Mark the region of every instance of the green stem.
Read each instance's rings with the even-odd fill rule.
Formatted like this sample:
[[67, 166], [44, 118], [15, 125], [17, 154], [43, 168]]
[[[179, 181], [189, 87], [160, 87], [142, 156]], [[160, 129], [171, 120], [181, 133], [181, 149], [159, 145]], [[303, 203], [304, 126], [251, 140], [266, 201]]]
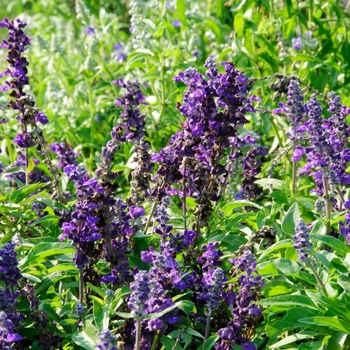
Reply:
[[207, 316], [206, 325], [205, 334], [203, 344], [203, 350], [206, 350], [206, 340], [207, 340], [209, 336], [210, 324], [211, 311], [209, 311]]
[[145, 226], [144, 233], [146, 235], [152, 218], [157, 204], [157, 202], [153, 202], [150, 212], [148, 219]]
[[81, 267], [79, 274], [79, 301], [82, 305], [83, 304], [84, 294], [84, 283], [83, 270]]
[[323, 173], [322, 177], [323, 179], [324, 195], [325, 201], [326, 223], [326, 235], [329, 235], [331, 230], [331, 225], [330, 221], [331, 217], [331, 205], [329, 193], [329, 188], [326, 177], [325, 177]]
[[29, 164], [29, 157], [28, 148], [26, 148], [25, 151], [25, 155], [26, 161], [25, 159], [26, 164], [25, 177], [26, 186], [30, 185], [29, 184], [29, 170], [28, 172]]
[[293, 164], [292, 171], [292, 189], [294, 196], [296, 192], [296, 183], [297, 167], [297, 163], [298, 162], [294, 161], [291, 163]]
[[160, 69], [161, 87], [161, 103], [160, 118], [164, 115], [165, 107], [165, 82], [164, 67], [163, 60], [161, 57], [160, 61], [161, 69]]
[[318, 285], [326, 297], [328, 294], [324, 284], [323, 283], [319, 275], [316, 270], [312, 265], [313, 264], [309, 263], [307, 265], [311, 270], [313, 274], [317, 281]]
[[271, 119], [271, 124], [274, 130], [277, 137], [278, 141], [280, 147], [283, 147], [283, 143], [282, 139], [279, 134], [279, 130], [277, 125], [273, 119], [273, 116]]
[[140, 350], [140, 346], [141, 330], [141, 319], [140, 317], [136, 317], [137, 322], [136, 329], [136, 337], [135, 350]]
[[308, 12], [309, 17], [308, 19], [311, 24], [313, 17], [313, 0], [309, 0], [309, 14]]
[[184, 230], [187, 230], [187, 226], [186, 217], [187, 213], [186, 198], [186, 183], [185, 178], [186, 166], [184, 166], [183, 184], [183, 208], [182, 206], [183, 212]]
[[157, 346], [159, 337], [160, 335], [160, 331], [158, 331], [154, 338], [153, 342], [152, 343], [151, 350], [155, 350], [156, 346]]

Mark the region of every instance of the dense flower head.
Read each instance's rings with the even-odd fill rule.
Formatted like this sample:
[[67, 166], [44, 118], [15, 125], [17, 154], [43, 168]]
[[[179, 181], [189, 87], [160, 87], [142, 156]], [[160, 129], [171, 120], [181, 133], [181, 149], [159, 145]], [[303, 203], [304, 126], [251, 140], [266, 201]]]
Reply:
[[345, 216], [345, 221], [340, 221], [339, 224], [339, 230], [340, 234], [342, 234], [346, 240], [349, 246], [350, 244], [350, 213], [346, 213]]
[[288, 135], [293, 142], [301, 138], [302, 138], [302, 134], [305, 130], [305, 128], [302, 124], [305, 118], [306, 114], [306, 108], [304, 102], [304, 97], [301, 90], [298, 80], [294, 79], [290, 79], [290, 82], [288, 87], [287, 100], [285, 105], [281, 102], [279, 103], [279, 107], [272, 112], [275, 114], [284, 114], [292, 127]]
[[4, 311], [0, 311], [0, 345], [1, 349], [7, 350], [8, 349], [9, 350], [14, 348], [12, 344], [14, 342], [16, 342], [24, 338], [19, 334], [15, 332], [15, 328], [13, 323], [11, 319], [9, 319], [7, 315]]
[[100, 339], [101, 339], [101, 343], [98, 344], [97, 347], [100, 350], [117, 350], [118, 348], [116, 344], [116, 339], [115, 335], [112, 334], [111, 331], [107, 330], [103, 330], [99, 335]]
[[332, 146], [330, 149], [330, 174], [331, 182], [336, 185], [341, 184], [346, 185], [350, 184], [350, 175], [346, 172], [347, 164], [350, 159], [350, 150], [348, 147], [348, 140], [350, 136], [350, 128], [345, 119], [350, 113], [350, 109], [342, 105], [340, 97], [333, 92], [328, 93], [329, 105], [328, 111], [332, 114], [330, 118], [324, 120], [324, 125], [329, 134], [329, 142]]
[[143, 271], [139, 271], [134, 277], [134, 282], [130, 283], [131, 294], [128, 302], [128, 306], [131, 310], [131, 312], [134, 316], [141, 317], [146, 315], [147, 313], [146, 311], [151, 294], [150, 278], [147, 272]]
[[310, 237], [308, 233], [308, 229], [305, 223], [301, 218], [296, 225], [295, 228], [295, 233], [296, 233], [293, 237], [294, 243], [293, 247], [297, 250], [298, 255], [301, 262], [310, 262], [311, 260], [310, 253], [312, 250], [312, 242], [310, 241]]
[[205, 77], [194, 68], [188, 68], [173, 78], [177, 82], [183, 82], [187, 88], [183, 95], [183, 103], [179, 104], [178, 108], [185, 119], [181, 125], [182, 129], [176, 132], [171, 138], [167, 146], [158, 153], [152, 154], [152, 161], [160, 163], [156, 178], [160, 182], [159, 178], [164, 180], [167, 185], [162, 187], [166, 194], [184, 196], [195, 198], [199, 206], [195, 214], [198, 218], [198, 228], [206, 225], [207, 220], [211, 213], [211, 202], [219, 199], [219, 187], [225, 183], [225, 179], [232, 170], [226, 163], [226, 152], [228, 148], [232, 149], [229, 159], [238, 157], [242, 153], [238, 150], [243, 141], [238, 134], [238, 128], [248, 122], [244, 114], [254, 111], [249, 99], [247, 85], [248, 81], [243, 72], [236, 70], [232, 63], [223, 63], [226, 73], [220, 73], [213, 57], [209, 57], [204, 64], [207, 69]]
[[6, 287], [10, 288], [17, 285], [18, 281], [22, 278], [20, 271], [18, 267], [17, 254], [14, 249], [16, 244], [11, 242], [6, 244], [3, 248], [0, 249], [0, 281], [4, 282]]
[[63, 170], [65, 166], [70, 165], [77, 165], [77, 159], [76, 159], [79, 154], [73, 151], [70, 145], [65, 142], [54, 142], [56, 143], [52, 143], [49, 147], [53, 153], [55, 153], [57, 158], [59, 161], [56, 166], [57, 167]]
[[199, 299], [205, 300], [208, 314], [214, 311], [218, 308], [219, 304], [223, 299], [223, 293], [224, 283], [226, 279], [224, 272], [221, 267], [220, 268], [212, 269], [207, 272], [203, 274], [203, 292], [199, 295]]
[[62, 223], [62, 233], [59, 238], [61, 240], [68, 238], [72, 240], [72, 244], [76, 247], [76, 254], [74, 261], [78, 268], [83, 268], [88, 261], [87, 251], [94, 243], [102, 238], [102, 235], [97, 224], [101, 219], [95, 214], [95, 209], [99, 208], [99, 204], [91, 200], [91, 196], [96, 193], [102, 195], [104, 192], [104, 188], [99, 184], [97, 179], [95, 178], [90, 179], [83, 166], [68, 165], [63, 169], [70, 179], [74, 181], [78, 200], [76, 204], [76, 208], [71, 217], [71, 221]]
[[161, 294], [163, 290], [169, 290], [174, 287], [182, 291], [187, 287], [187, 284], [182, 280], [179, 269], [180, 268], [179, 264], [175, 259], [171, 251], [166, 247], [163, 248], [161, 253], [156, 252], [151, 246], [148, 251], [141, 251], [141, 261], [152, 264], [150, 271], [150, 275], [155, 284], [155, 289], [158, 289], [159, 293], [157, 294]]
[[[29, 84], [29, 80], [27, 76], [27, 68], [28, 64], [27, 59], [21, 55], [28, 47], [31, 41], [22, 30], [27, 24], [19, 19], [15, 21], [10, 21], [5, 17], [4, 20], [0, 22], [0, 28], [7, 28], [9, 36], [7, 40], [3, 40], [3, 44], [0, 44], [0, 48], [4, 48], [9, 51], [7, 61], [10, 65], [10, 67], [0, 74], [0, 77], [8, 75], [7, 76], [13, 77], [11, 82], [6, 81], [4, 86], [1, 87], [0, 90], [5, 91], [13, 88], [18, 89], [20, 95], [22, 91], [23, 86]], [[19, 98], [20, 96], [15, 96]]]
[[257, 317], [261, 314], [261, 310], [254, 304], [260, 289], [263, 285], [261, 277], [256, 275], [256, 260], [254, 255], [249, 251], [245, 251], [241, 256], [235, 259], [230, 259], [230, 262], [232, 262], [241, 274], [238, 279], [238, 292], [230, 291], [224, 293], [225, 300], [231, 311], [232, 315], [232, 321], [229, 322], [226, 327], [219, 330], [218, 333], [221, 337], [221, 341], [215, 345], [215, 349], [227, 349], [236, 344], [240, 345], [246, 349], [256, 349], [255, 345], [248, 340], [246, 333], [248, 319], [252, 317]]
[[204, 251], [201, 257], [197, 258], [197, 260], [202, 266], [202, 270], [203, 272], [207, 272], [212, 269], [216, 267], [221, 267], [221, 262], [220, 257], [224, 254], [219, 250], [217, 248], [219, 244], [218, 242], [211, 242], [206, 245], [202, 246], [203, 251]]
[[324, 119], [322, 117], [322, 105], [317, 99], [314, 93], [306, 104], [306, 106], [309, 118], [304, 124], [310, 138], [310, 146], [304, 148], [307, 160], [307, 164], [303, 167], [299, 169], [299, 174], [308, 174], [314, 177], [317, 187], [317, 188], [313, 191], [322, 196], [324, 191], [323, 185], [324, 185], [323, 181], [330, 182], [330, 166], [335, 153], [333, 144], [330, 143], [330, 133], [329, 129], [325, 127]]
[[140, 90], [140, 86], [139, 82], [135, 79], [126, 83], [121, 79], [112, 82], [116, 85], [125, 88], [127, 91], [122, 98], [117, 98], [115, 103], [117, 107], [123, 107], [123, 111], [120, 115], [121, 121], [118, 126], [113, 129], [111, 134], [114, 139], [118, 135], [118, 130], [123, 129], [124, 131], [124, 135], [120, 137], [120, 141], [126, 141], [135, 142], [139, 141], [144, 135], [145, 117], [140, 111], [139, 106], [144, 103], [145, 97]]
[[114, 56], [116, 61], [118, 62], [122, 62], [126, 61], [127, 57], [127, 56], [124, 51], [124, 46], [120, 43], [116, 43], [113, 47], [114, 51], [115, 49]]

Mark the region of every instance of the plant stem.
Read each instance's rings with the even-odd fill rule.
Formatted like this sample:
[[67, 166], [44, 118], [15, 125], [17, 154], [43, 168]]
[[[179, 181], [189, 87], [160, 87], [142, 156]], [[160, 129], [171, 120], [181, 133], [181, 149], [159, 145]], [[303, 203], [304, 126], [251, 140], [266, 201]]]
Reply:
[[140, 317], [136, 317], [137, 324], [136, 327], [136, 337], [135, 350], [140, 350], [140, 346], [141, 330], [141, 319]]
[[315, 279], [316, 278], [318, 285], [322, 291], [324, 295], [328, 297], [328, 294], [324, 284], [323, 283], [319, 275], [316, 270], [312, 265], [313, 264], [309, 263], [307, 265], [311, 270], [314, 275]]
[[150, 212], [148, 219], [145, 226], [144, 233], [146, 235], [152, 218], [156, 207], [157, 206], [157, 202], [153, 202]]
[[294, 161], [291, 163], [293, 164], [292, 169], [292, 191], [295, 196], [296, 190], [296, 183], [297, 167], [297, 163], [298, 162]]
[[186, 165], [184, 165], [183, 186], [183, 208], [182, 206], [183, 212], [184, 230], [187, 230], [186, 213], [187, 215], [186, 198], [186, 181], [185, 179]]
[[84, 283], [83, 270], [81, 267], [79, 274], [79, 301], [82, 305], [83, 304], [84, 292]]
[[160, 331], [158, 331], [154, 338], [153, 342], [152, 343], [151, 350], [155, 350], [156, 345], [158, 344], [158, 340], [160, 335]]
[[27, 187], [29, 184], [29, 170], [28, 172], [29, 164], [29, 155], [28, 148], [26, 148], [25, 151], [25, 159], [26, 157], [25, 162], [26, 162], [25, 179], [25, 183]]
[[206, 340], [208, 339], [210, 327], [210, 323], [211, 311], [209, 311], [207, 316], [206, 325], [204, 340], [203, 345], [203, 350], [206, 350]]
[[329, 187], [327, 181], [327, 180], [324, 174], [322, 174], [323, 183], [324, 191], [325, 204], [326, 218], [326, 235], [329, 235], [331, 230], [331, 225], [330, 221], [331, 217], [331, 205], [329, 193]]

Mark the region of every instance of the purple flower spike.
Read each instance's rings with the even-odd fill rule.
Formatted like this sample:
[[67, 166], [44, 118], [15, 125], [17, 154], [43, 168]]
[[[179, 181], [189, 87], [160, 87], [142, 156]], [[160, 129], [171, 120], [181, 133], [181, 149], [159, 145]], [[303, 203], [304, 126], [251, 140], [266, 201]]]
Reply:
[[145, 316], [147, 314], [146, 310], [148, 305], [148, 302], [151, 296], [150, 279], [148, 273], [144, 271], [139, 271], [134, 278], [134, 282], [130, 284], [130, 288], [132, 292], [128, 301], [128, 305], [131, 310], [131, 312], [134, 316], [141, 317]]
[[295, 229], [295, 233], [297, 233], [293, 236], [294, 244], [293, 246], [297, 251], [300, 261], [304, 263], [306, 262], [310, 262], [311, 260], [310, 253], [312, 250], [312, 242], [310, 241], [310, 237], [308, 233], [308, 229], [305, 223], [301, 218], [297, 224], [296, 223]]

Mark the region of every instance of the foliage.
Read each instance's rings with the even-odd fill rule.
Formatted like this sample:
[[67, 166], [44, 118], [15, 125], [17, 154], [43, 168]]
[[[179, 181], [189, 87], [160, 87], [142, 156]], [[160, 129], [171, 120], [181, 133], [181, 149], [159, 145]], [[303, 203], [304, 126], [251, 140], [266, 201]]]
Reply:
[[350, 349], [350, 288], [349, 113], [350, 1], [243, 0], [237, 1], [76, 0], [72, 1], [0, 0], [0, 21], [1, 50], [0, 143], [0, 345], [1, 349], [296, 349]]

